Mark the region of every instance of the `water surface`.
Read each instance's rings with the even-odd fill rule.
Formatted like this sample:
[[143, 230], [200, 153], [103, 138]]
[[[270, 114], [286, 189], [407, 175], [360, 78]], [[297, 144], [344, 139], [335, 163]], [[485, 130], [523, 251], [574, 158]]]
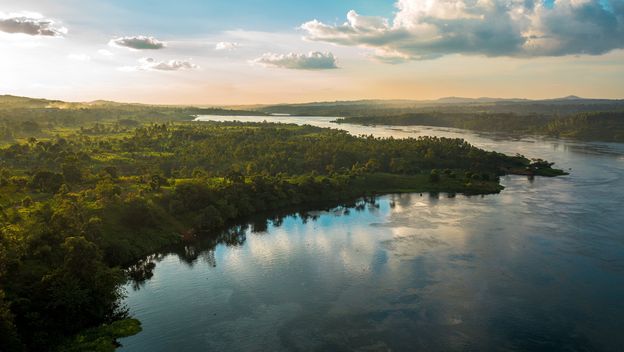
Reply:
[[553, 179], [510, 176], [501, 179], [506, 188], [501, 194], [475, 197], [419, 194], [387, 195], [367, 204], [291, 216], [234, 228], [217, 239], [157, 256], [154, 276], [140, 285], [129, 284], [126, 302], [132, 314], [143, 322], [144, 332], [122, 340], [122, 351], [391, 351], [417, 350], [438, 351], [623, 351], [624, 341], [621, 325], [624, 320], [624, 144], [592, 143], [535, 138], [513, 139], [446, 128], [336, 125], [328, 117], [252, 117], [212, 116], [199, 119], [277, 121], [346, 129], [352, 133], [400, 138], [432, 135], [463, 138], [480, 148], [549, 159], [572, 175]]

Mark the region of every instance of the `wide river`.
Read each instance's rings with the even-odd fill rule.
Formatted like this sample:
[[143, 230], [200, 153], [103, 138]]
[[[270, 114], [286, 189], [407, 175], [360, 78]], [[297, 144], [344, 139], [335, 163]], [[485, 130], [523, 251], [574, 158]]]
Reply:
[[537, 138], [514, 139], [446, 128], [337, 125], [329, 122], [334, 118], [280, 116], [260, 117], [202, 116], [197, 120], [229, 120], [286, 122], [344, 129], [352, 133], [398, 138], [431, 135], [462, 138], [484, 149], [548, 159], [572, 174], [566, 177], [529, 179], [515, 175], [501, 178], [506, 189], [500, 194], [474, 197], [419, 194], [385, 195], [371, 203], [274, 219], [233, 229], [216, 240], [155, 256], [154, 276], [141, 284], [128, 284], [126, 303], [132, 315], [142, 321], [143, 333], [121, 340], [121, 351], [554, 351], [624, 351], [624, 144], [593, 143]]

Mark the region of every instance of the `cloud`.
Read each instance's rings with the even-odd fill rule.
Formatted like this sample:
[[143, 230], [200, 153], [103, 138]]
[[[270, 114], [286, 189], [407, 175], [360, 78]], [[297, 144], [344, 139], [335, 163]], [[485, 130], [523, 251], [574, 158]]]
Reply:
[[70, 60], [79, 61], [90, 61], [91, 59], [92, 58], [88, 55], [84, 54], [72, 54], [68, 55], [68, 57]]
[[336, 58], [332, 53], [312, 52], [306, 54], [299, 54], [295, 53], [283, 54], [266, 53], [257, 59], [251, 61], [251, 63], [275, 67], [291, 69], [317, 70], [338, 68]]
[[596, 0], [557, 0], [553, 2], [526, 0], [440, 0], [436, 1], [398, 0], [395, 5], [398, 9], [392, 21], [386, 18], [360, 15], [354, 11], [349, 11], [345, 24], [332, 25], [313, 20], [301, 25], [307, 39], [347, 46], [356, 46], [374, 49], [377, 57], [382, 60], [392, 62], [435, 58], [451, 54], [520, 57], [560, 56], [574, 54], [600, 55], [615, 49], [624, 48], [624, 2], [619, 0], [612, 1]]
[[159, 61], [153, 58], [143, 58], [138, 60], [139, 64], [138, 66], [123, 67], [119, 70], [126, 71], [135, 71], [139, 70], [150, 71], [172, 71], [191, 70], [200, 68], [189, 60], [179, 60]]
[[97, 51], [99, 55], [107, 57], [111, 57], [115, 55], [110, 51], [105, 49], [101, 49]]
[[136, 50], [151, 50], [162, 49], [166, 47], [166, 43], [158, 40], [153, 37], [149, 37], [140, 35], [142, 36], [133, 36], [121, 37], [113, 39], [108, 44], [112, 46], [124, 47]]
[[235, 42], [220, 42], [215, 45], [215, 50], [220, 51], [229, 51], [234, 50], [239, 47], [239, 44]]
[[67, 32], [67, 28], [61, 26], [51, 19], [47, 19], [38, 14], [34, 13], [11, 14], [7, 15], [0, 13], [0, 31], [13, 34], [15, 33], [19, 33], [36, 36], [63, 37]]

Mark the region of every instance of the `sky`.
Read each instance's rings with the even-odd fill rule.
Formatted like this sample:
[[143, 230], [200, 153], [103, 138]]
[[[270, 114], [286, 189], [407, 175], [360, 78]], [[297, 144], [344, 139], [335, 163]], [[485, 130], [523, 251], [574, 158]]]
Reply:
[[599, 98], [624, 98], [624, 0], [266, 0], [54, 0], [0, 0], [0, 93], [76, 101], [106, 100], [166, 104], [226, 105], [367, 99], [433, 99], [450, 96], [524, 98], [542, 99], [572, 95]]

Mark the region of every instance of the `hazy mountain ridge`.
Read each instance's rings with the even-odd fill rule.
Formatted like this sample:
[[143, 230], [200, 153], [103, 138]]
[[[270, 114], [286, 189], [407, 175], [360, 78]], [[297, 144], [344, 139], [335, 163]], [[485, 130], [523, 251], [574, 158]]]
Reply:
[[[11, 95], [0, 95], [0, 111], [5, 113], [15, 110], [32, 110], [31, 117], [36, 120], [38, 114], [55, 112], [69, 114], [85, 114], [93, 116], [96, 112], [100, 114], [98, 119], [108, 116], [115, 116], [119, 118], [138, 118], [142, 119], [147, 118], [161, 117], [165, 119], [191, 119], [195, 115], [208, 115], [213, 114], [236, 115], [262, 115], [263, 113], [256, 110], [250, 110], [228, 109], [220, 107], [204, 107], [185, 105], [155, 105], [136, 103], [123, 103], [105, 100], [98, 100], [87, 102], [68, 102], [57, 100], [53, 100], [15, 96]], [[1, 119], [4, 113], [0, 113]]]
[[286, 107], [338, 107], [373, 106], [390, 108], [396, 108], [457, 105], [494, 105], [517, 104], [521, 105], [542, 104], [613, 104], [624, 107], [624, 99], [587, 98], [571, 95], [563, 97], [547, 99], [507, 98], [499, 98], [487, 97], [471, 98], [451, 96], [432, 100], [390, 99], [372, 99], [350, 100], [322, 101], [299, 103], [239, 105], [193, 104], [170, 105], [162, 104], [125, 103], [106, 100], [98, 100], [82, 102], [73, 102], [41, 98], [35, 98], [11, 95], [0, 95], [0, 107], [11, 105], [22, 108], [33, 107], [33, 108], [52, 107], [60, 105], [76, 107], [101, 106], [165, 106], [178, 107], [182, 106], [191, 107], [260, 110], [268, 110]]
[[491, 98], [487, 97], [475, 98], [447, 97], [435, 100], [364, 100], [350, 101], [316, 102], [296, 104], [285, 104], [267, 105], [253, 108], [266, 113], [286, 113], [295, 115], [348, 116], [358, 116], [415, 113], [439, 112], [450, 113], [513, 113], [523, 115], [530, 115], [535, 114], [552, 116], [569, 115], [581, 112], [616, 111], [624, 111], [624, 99], [605, 99], [583, 98], [575, 96], [569, 96], [560, 98], [537, 100], [518, 98]]

